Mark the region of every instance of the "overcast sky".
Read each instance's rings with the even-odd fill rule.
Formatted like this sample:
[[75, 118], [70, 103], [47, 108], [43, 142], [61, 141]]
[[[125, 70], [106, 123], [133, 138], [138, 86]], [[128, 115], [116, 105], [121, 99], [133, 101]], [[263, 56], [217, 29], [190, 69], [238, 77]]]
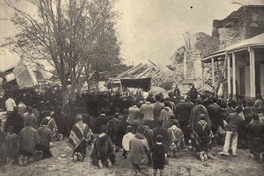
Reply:
[[[189, 33], [204, 32], [211, 35], [212, 27], [212, 23], [214, 19], [223, 19], [233, 11], [238, 9], [242, 5], [232, 4], [232, 2], [239, 2], [246, 5], [251, 4], [264, 4], [264, 0], [118, 0], [116, 8], [121, 15], [121, 19], [117, 23], [116, 29], [118, 33], [118, 38], [121, 43], [121, 54], [127, 64], [136, 64], [140, 62], [145, 62], [149, 59], [155, 62], [163, 65], [169, 63], [169, 58], [172, 56], [176, 49], [184, 44], [183, 35], [187, 30]], [[5, 20], [0, 20], [0, 44], [4, 42], [4, 38], [14, 33], [14, 30], [11, 23]], [[4, 7], [2, 0], [0, 2], [0, 19], [4, 19], [9, 18], [10, 14], [9, 10]]]

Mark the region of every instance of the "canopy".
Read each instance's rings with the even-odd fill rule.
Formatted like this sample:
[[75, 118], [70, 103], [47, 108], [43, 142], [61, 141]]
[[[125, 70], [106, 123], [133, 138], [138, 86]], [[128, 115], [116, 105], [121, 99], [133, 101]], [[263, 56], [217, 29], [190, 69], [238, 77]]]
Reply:
[[38, 83], [36, 78], [32, 70], [21, 60], [19, 62], [13, 71], [14, 76], [15, 75], [17, 83], [20, 89], [29, 88], [36, 86]]
[[202, 61], [205, 62], [209, 60], [213, 57], [221, 56], [225, 55], [226, 52], [239, 51], [237, 50], [247, 49], [249, 47], [264, 47], [264, 33], [261, 34], [256, 36], [239, 42], [230, 46], [225, 48], [225, 49], [215, 52], [205, 57], [203, 57]]
[[146, 91], [146, 92], [150, 90], [151, 86], [151, 78], [139, 78], [135, 79], [131, 78], [123, 78], [125, 79], [120, 79], [122, 86], [126, 87], [141, 88], [145, 91]]

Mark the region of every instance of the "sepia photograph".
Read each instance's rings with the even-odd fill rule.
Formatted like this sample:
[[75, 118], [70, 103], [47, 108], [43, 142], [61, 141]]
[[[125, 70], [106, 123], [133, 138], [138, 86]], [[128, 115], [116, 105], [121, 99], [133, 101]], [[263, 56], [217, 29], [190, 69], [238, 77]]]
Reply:
[[264, 176], [264, 0], [0, 0], [0, 176], [225, 176]]

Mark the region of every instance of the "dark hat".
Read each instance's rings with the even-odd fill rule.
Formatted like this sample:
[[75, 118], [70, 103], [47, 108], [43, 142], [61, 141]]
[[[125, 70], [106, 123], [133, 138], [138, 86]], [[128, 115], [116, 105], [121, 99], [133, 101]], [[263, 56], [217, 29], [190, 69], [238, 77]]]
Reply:
[[200, 114], [199, 117], [200, 120], [206, 120], [206, 118], [205, 114]]
[[156, 142], [162, 142], [163, 140], [163, 136], [161, 135], [157, 135], [156, 140]]

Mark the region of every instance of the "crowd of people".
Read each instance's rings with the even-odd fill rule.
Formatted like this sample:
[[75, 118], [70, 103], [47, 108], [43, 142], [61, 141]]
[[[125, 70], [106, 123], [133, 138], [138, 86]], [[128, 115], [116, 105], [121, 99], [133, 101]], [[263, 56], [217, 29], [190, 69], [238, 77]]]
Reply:
[[51, 145], [56, 141], [65, 140], [72, 149], [72, 157], [73, 161], [82, 161], [87, 157], [86, 149], [92, 149], [91, 158], [92, 163], [100, 168], [105, 167], [112, 167], [116, 161], [116, 152], [122, 151], [122, 157], [130, 161], [133, 167], [133, 172], [145, 175], [148, 171], [148, 167], [153, 166], [155, 176], [159, 170], [161, 176], [163, 173], [164, 166], [169, 162], [169, 158], [183, 156], [188, 150], [192, 150], [195, 156], [203, 162], [215, 158], [211, 152], [213, 147], [217, 145], [223, 145], [223, 151], [218, 155], [230, 156], [238, 156], [237, 149], [239, 147], [250, 148], [250, 157], [263, 162], [264, 142], [264, 103], [261, 95], [258, 94], [255, 101], [238, 101], [230, 100], [226, 101], [221, 98], [214, 95], [210, 96], [199, 96], [197, 91], [192, 87], [186, 99], [182, 99], [179, 89], [173, 92], [169, 92], [167, 98], [162, 94], [150, 95], [145, 99], [137, 97], [128, 97], [125, 99], [119, 96], [110, 103], [107, 100], [100, 109], [98, 117], [92, 116], [89, 112], [89, 107], [94, 106], [87, 101], [85, 107], [73, 110], [75, 113], [65, 113], [60, 106], [46, 108], [45, 104], [38, 107], [26, 106], [22, 100], [17, 104], [10, 96], [6, 101], [7, 117], [5, 127], [0, 134], [0, 153], [1, 163], [9, 163], [16, 162], [22, 165], [27, 165], [28, 163], [52, 156], [50, 149]]

